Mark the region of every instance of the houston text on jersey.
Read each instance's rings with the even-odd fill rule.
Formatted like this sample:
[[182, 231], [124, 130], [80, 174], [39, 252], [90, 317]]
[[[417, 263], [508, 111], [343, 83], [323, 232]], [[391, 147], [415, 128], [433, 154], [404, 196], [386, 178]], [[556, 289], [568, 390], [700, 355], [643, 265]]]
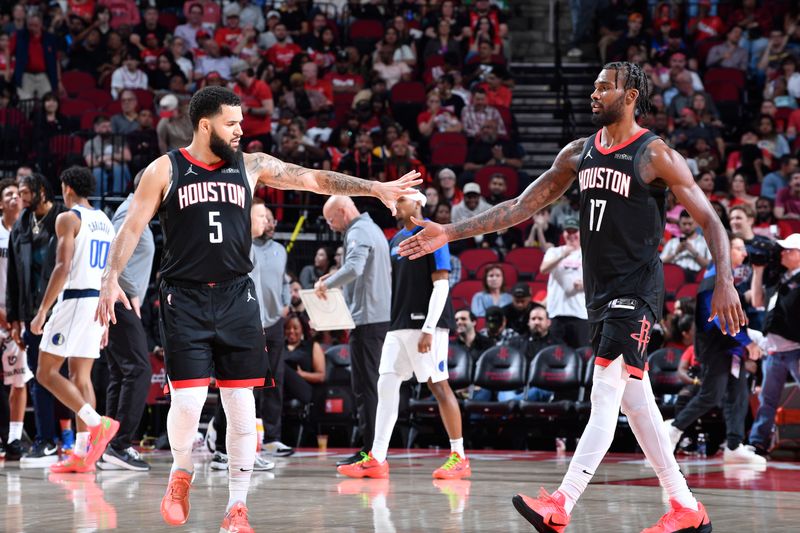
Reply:
[[246, 191], [244, 186], [232, 183], [222, 182], [210, 182], [191, 183], [180, 187], [177, 189], [180, 210], [196, 203], [219, 202], [225, 202], [237, 205], [244, 209]]
[[594, 167], [579, 171], [579, 178], [581, 192], [587, 189], [606, 189], [619, 194], [627, 198], [629, 196], [631, 176], [614, 169], [602, 167]]

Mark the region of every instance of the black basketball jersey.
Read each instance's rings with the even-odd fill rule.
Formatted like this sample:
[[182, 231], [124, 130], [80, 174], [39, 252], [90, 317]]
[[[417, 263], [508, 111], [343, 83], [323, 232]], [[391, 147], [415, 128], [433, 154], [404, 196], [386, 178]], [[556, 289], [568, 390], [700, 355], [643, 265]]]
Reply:
[[[398, 248], [401, 242], [422, 230], [422, 227], [417, 227], [410, 231], [403, 227], [389, 242], [392, 267], [392, 294], [390, 331], [405, 329], [421, 329], [427, 316], [429, 303], [433, 288], [432, 275], [435, 271], [442, 270], [451, 271], [449, 248], [447, 244], [432, 253], [414, 261], [399, 255]], [[436, 326], [453, 331], [455, 327], [454, 315], [451, 301], [449, 297]]]
[[608, 149], [601, 148], [599, 131], [588, 139], [583, 150], [578, 170], [580, 190], [580, 230], [586, 303], [590, 321], [598, 321], [605, 306], [612, 300], [619, 297], [636, 297], [645, 301], [659, 318], [663, 303], [663, 271], [658, 251], [665, 225], [666, 187], [657, 183], [645, 184], [638, 171], [639, 159], [645, 147], [659, 137], [645, 128], [624, 142]]
[[159, 214], [164, 240], [160, 275], [166, 280], [205, 283], [221, 282], [248, 274], [253, 268], [249, 255], [252, 242], [250, 213], [252, 198], [242, 156], [233, 165], [221, 162], [213, 166], [209, 166], [195, 159], [184, 149], [168, 152], [172, 165], [172, 178], [169, 190], [159, 210]]

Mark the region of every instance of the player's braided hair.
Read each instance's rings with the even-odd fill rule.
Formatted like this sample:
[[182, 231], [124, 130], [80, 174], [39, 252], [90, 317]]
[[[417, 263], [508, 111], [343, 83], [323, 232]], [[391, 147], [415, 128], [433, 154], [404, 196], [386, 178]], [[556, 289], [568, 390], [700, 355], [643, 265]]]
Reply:
[[604, 65], [603, 70], [615, 70], [615, 85], [617, 84], [620, 71], [625, 73], [624, 85], [624, 89], [636, 89], [639, 94], [636, 103], [636, 110], [639, 116], [644, 116], [650, 111], [650, 89], [648, 76], [640, 66], [635, 63], [629, 62], [612, 62]]

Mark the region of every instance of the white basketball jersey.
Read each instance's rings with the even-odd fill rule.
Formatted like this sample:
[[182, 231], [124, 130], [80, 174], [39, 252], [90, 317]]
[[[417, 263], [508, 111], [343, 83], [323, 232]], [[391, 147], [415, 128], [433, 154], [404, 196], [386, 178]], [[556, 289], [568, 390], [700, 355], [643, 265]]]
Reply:
[[7, 267], [8, 255], [8, 249], [10, 245], [10, 232], [0, 221], [0, 308], [5, 308], [6, 304]]
[[115, 231], [111, 222], [102, 210], [93, 209], [81, 206], [75, 206], [71, 210], [79, 215], [81, 222], [80, 230], [75, 238], [73, 258], [68, 278], [63, 289], [92, 289], [99, 290], [101, 285], [101, 277], [106, 265], [109, 248], [115, 235]]

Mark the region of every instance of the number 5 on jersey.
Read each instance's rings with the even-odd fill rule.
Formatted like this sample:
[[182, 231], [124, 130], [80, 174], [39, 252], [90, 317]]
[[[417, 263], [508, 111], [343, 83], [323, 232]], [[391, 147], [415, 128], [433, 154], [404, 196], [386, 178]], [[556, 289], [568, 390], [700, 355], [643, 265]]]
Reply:
[[[607, 200], [595, 199], [590, 199], [590, 208], [589, 231], [599, 231], [602, 223], [604, 213], [606, 206]], [[595, 223], [595, 209], [597, 206], [597, 212], [598, 212], [596, 224]]]
[[216, 220], [220, 213], [219, 211], [209, 211], [209, 225], [213, 230], [209, 235], [209, 239], [211, 243], [223, 243], [222, 224], [220, 221]]

